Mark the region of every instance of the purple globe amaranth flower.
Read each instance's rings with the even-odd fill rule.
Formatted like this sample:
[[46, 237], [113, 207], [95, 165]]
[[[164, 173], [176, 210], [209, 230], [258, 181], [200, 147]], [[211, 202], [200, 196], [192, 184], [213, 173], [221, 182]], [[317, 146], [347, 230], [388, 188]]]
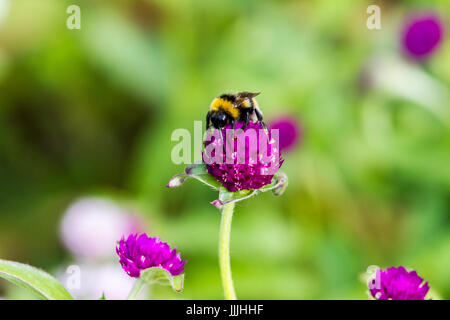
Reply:
[[238, 122], [234, 131], [231, 125], [227, 125], [221, 130], [214, 129], [209, 131], [208, 136], [204, 142], [205, 150], [203, 153], [203, 161], [205, 162], [208, 173], [215, 177], [229, 192], [233, 192], [242, 190], [259, 189], [266, 185], [270, 184], [274, 175], [278, 170], [284, 161], [280, 156], [279, 147], [278, 131], [273, 131], [266, 132], [260, 123], [256, 123], [250, 122], [244, 130], [241, 130], [243, 123]]
[[406, 54], [413, 59], [419, 61], [426, 59], [438, 48], [444, 37], [444, 28], [443, 24], [437, 15], [433, 13], [423, 13], [409, 18], [405, 24], [403, 29], [402, 40], [403, 49]]
[[298, 144], [302, 136], [302, 130], [299, 122], [294, 116], [290, 116], [286, 115], [275, 119], [270, 122], [268, 126], [271, 130], [275, 129], [279, 130], [279, 146], [280, 152], [285, 152], [293, 150]]
[[130, 234], [126, 240], [123, 236], [115, 250], [119, 256], [122, 267], [129, 276], [139, 278], [142, 270], [153, 267], [160, 267], [168, 271], [173, 276], [179, 275], [183, 272], [186, 261], [182, 261], [179, 254], [166, 243], [162, 242], [159, 237], [149, 237], [145, 234]]
[[429, 290], [428, 282], [423, 283], [424, 281], [417, 273], [416, 271], [407, 271], [404, 266], [397, 267], [399, 268], [393, 267], [387, 268], [385, 271], [378, 269], [374, 278], [369, 284], [369, 289], [372, 296], [378, 300], [424, 300], [426, 295]]

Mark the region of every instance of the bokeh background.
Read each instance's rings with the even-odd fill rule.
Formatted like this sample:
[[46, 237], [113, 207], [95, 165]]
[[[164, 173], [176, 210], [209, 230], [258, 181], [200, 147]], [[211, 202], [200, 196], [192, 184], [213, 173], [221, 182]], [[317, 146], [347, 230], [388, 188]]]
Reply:
[[[408, 16], [413, 12], [432, 11], [448, 24], [450, 5], [447, 0], [386, 1], [136, 0], [0, 0], [0, 258], [33, 264], [64, 280], [70, 265], [80, 266], [82, 286], [71, 291], [80, 298], [97, 298], [104, 291], [108, 299], [125, 297], [131, 284], [120, 268], [114, 250], [119, 234], [135, 230], [158, 236], [178, 248], [187, 261], [184, 293], [176, 294], [167, 287], [156, 286], [145, 293], [154, 299], [222, 299], [222, 292], [217, 257], [219, 211], [209, 203], [218, 195], [193, 180], [174, 190], [165, 187], [170, 178], [185, 167], [171, 162], [172, 132], [179, 127], [192, 131], [194, 120], [204, 120], [211, 99], [224, 92], [244, 90], [262, 92], [258, 99], [267, 121], [286, 115], [302, 128], [296, 144], [285, 156], [283, 167], [291, 182], [281, 198], [266, 193], [237, 205], [232, 231], [232, 267], [237, 294], [240, 299], [368, 299], [362, 275], [371, 264], [382, 267], [403, 265], [417, 270], [430, 284], [436, 297], [450, 298], [450, 45], [447, 34], [438, 49], [425, 61], [415, 62], [402, 51], [401, 31]], [[366, 8], [373, 3], [381, 7], [381, 30], [368, 30]], [[81, 7], [81, 30], [68, 30], [66, 7], [75, 4]], [[0, 296], [7, 298], [33, 298], [25, 292], [0, 279]]]

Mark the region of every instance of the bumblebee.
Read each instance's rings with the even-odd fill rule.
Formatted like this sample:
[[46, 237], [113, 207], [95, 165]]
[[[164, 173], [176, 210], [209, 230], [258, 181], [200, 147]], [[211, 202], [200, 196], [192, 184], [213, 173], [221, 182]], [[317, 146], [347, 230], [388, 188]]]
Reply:
[[233, 129], [235, 128], [235, 124], [240, 121], [244, 123], [242, 129], [246, 128], [250, 121], [255, 122], [260, 122], [264, 130], [267, 131], [265, 123], [263, 121], [263, 115], [255, 98], [259, 93], [242, 92], [235, 94], [223, 94], [213, 100], [210, 106], [210, 110], [207, 114], [206, 119], [206, 130], [208, 130], [212, 122], [213, 128], [220, 129], [231, 123]]

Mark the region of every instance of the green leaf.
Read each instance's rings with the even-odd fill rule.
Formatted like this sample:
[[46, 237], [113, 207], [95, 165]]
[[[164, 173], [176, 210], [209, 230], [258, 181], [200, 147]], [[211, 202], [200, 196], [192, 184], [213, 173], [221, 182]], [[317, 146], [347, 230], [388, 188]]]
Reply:
[[101, 296], [98, 300], [106, 300], [105, 293], [103, 292]]
[[177, 187], [182, 185], [187, 178], [193, 178], [213, 188], [214, 189], [218, 190], [221, 186], [220, 182], [218, 181], [211, 175], [207, 171], [205, 163], [195, 163], [186, 167], [185, 173], [179, 174], [174, 176], [168, 183], [167, 187]]
[[219, 209], [222, 209], [223, 205], [228, 203], [241, 201], [249, 198], [259, 193], [271, 190], [277, 196], [281, 195], [286, 189], [288, 182], [287, 176], [282, 171], [278, 171], [274, 176], [271, 183], [259, 189], [245, 190], [234, 192], [229, 192], [211, 175], [207, 171], [205, 163], [195, 163], [186, 167], [185, 172], [174, 176], [168, 183], [167, 187], [177, 187], [182, 185], [187, 178], [193, 178], [198, 180], [214, 189], [219, 191], [219, 199], [210, 202]]
[[73, 298], [63, 286], [62, 284], [53, 277], [44, 271], [28, 265], [16, 262], [0, 259], [0, 277], [5, 279], [13, 283], [34, 293], [43, 299], [52, 300], [73, 300]]
[[272, 183], [263, 187], [259, 189], [243, 190], [235, 192], [231, 192], [227, 191], [224, 187], [221, 187], [219, 191], [219, 199], [215, 200], [211, 203], [219, 209], [222, 209], [223, 205], [234, 202], [242, 201], [263, 192], [272, 191], [277, 196], [281, 195], [285, 190], [287, 186], [288, 182], [287, 175], [280, 171], [276, 174], [275, 174], [272, 180]]
[[155, 283], [163, 285], [167, 285], [172, 286], [173, 290], [177, 292], [181, 292], [183, 288], [184, 278], [184, 274], [176, 276], [172, 276], [166, 269], [159, 267], [154, 267], [143, 270], [141, 274], [140, 278], [150, 285]]

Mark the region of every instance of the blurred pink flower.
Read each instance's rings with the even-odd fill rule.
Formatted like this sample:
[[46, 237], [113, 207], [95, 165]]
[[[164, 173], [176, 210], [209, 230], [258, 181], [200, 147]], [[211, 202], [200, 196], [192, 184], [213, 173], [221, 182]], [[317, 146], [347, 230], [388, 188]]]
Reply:
[[280, 152], [285, 153], [288, 151], [291, 151], [296, 148], [301, 141], [302, 135], [302, 129], [300, 123], [295, 116], [291, 115], [285, 115], [274, 119], [270, 121], [268, 125], [269, 129], [279, 129], [279, 144]]
[[[134, 283], [134, 279], [127, 276], [119, 265], [115, 263], [96, 264], [92, 263], [82, 263], [78, 265], [80, 271], [79, 276], [79, 287], [72, 287], [70, 284], [70, 277], [73, 277], [73, 274], [68, 273], [61, 269], [59, 278], [70, 293], [71, 295], [77, 299], [83, 299], [98, 300], [104, 293], [106, 300], [122, 300], [126, 299]], [[147, 293], [144, 289], [139, 296], [142, 298], [146, 296]]]
[[62, 241], [72, 254], [80, 258], [99, 259], [110, 258], [114, 257], [117, 240], [126, 234], [142, 232], [143, 228], [139, 219], [128, 211], [112, 201], [104, 198], [82, 198], [71, 205], [64, 214], [60, 227], [60, 233]]
[[2, 25], [7, 19], [10, 13], [11, 1], [9, 0], [0, 0], [0, 25]]
[[444, 26], [440, 18], [435, 13], [420, 13], [408, 18], [404, 25], [402, 36], [402, 43], [404, 52], [411, 58], [418, 61], [424, 60], [434, 53], [444, 39]]

